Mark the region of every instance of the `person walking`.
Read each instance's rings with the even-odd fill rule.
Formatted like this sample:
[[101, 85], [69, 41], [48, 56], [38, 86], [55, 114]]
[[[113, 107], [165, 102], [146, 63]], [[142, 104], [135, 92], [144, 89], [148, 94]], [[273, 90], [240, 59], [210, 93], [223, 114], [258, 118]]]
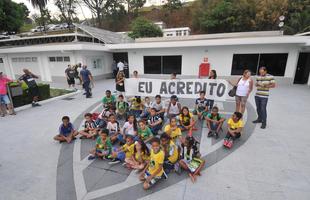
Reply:
[[81, 68], [83, 68], [80, 72], [80, 77], [82, 81], [82, 84], [86, 94], [86, 98], [91, 98], [92, 96], [91, 89], [91, 85], [92, 87], [94, 86], [93, 79], [91, 72], [88, 70], [86, 65], [82, 65], [84, 66]]
[[12, 103], [11, 104], [10, 99], [7, 92], [7, 84], [10, 82], [12, 82], [12, 80], [3, 75], [3, 72], [0, 72], [0, 113], [1, 117], [4, 117], [7, 112], [7, 107], [9, 111], [10, 116], [11, 115], [15, 115], [16, 113], [14, 111]]
[[121, 95], [124, 91], [125, 93], [125, 88], [124, 84], [125, 80], [125, 75], [123, 71], [119, 71], [117, 74], [115, 81], [116, 83], [116, 89]]
[[238, 81], [236, 85], [237, 87], [235, 99], [236, 101], [236, 112], [239, 112], [243, 114], [245, 111], [247, 100], [249, 96], [253, 89], [253, 81], [251, 78], [251, 72], [248, 70], [244, 70], [243, 75]]
[[112, 65], [113, 74], [113, 78], [117, 78], [116, 77], [118, 70], [117, 65], [115, 60], [113, 60]]
[[75, 66], [68, 65], [67, 69], [65, 70], [65, 74], [67, 81], [69, 89], [70, 88], [72, 87], [72, 88], [76, 90], [75, 87]]
[[259, 75], [257, 78], [255, 86], [257, 87], [257, 91], [255, 96], [255, 100], [258, 118], [252, 122], [255, 123], [262, 123], [261, 126], [262, 129], [265, 129], [267, 124], [267, 104], [269, 96], [269, 92], [270, 88], [275, 88], [276, 86], [275, 80], [273, 76], [267, 73], [267, 68], [263, 66], [259, 68]]
[[17, 80], [19, 81], [23, 81], [27, 84], [29, 93], [32, 99], [32, 107], [41, 106], [39, 103], [37, 103], [39, 100], [39, 89], [35, 80], [36, 79], [40, 78], [39, 77], [31, 72], [27, 69], [23, 69], [24, 74]]

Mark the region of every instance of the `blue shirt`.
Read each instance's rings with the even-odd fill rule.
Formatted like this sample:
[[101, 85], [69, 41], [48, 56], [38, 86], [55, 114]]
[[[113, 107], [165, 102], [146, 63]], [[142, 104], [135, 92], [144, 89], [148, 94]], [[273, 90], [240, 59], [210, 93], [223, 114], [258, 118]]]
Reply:
[[69, 122], [68, 125], [69, 126], [64, 126], [64, 124], [61, 124], [59, 128], [59, 134], [64, 135], [66, 138], [70, 133], [71, 135], [71, 133], [74, 129], [73, 124]]
[[82, 80], [85, 82], [90, 81], [89, 75], [91, 75], [90, 71], [87, 69], [82, 69], [80, 72], [81, 77], [82, 75]]

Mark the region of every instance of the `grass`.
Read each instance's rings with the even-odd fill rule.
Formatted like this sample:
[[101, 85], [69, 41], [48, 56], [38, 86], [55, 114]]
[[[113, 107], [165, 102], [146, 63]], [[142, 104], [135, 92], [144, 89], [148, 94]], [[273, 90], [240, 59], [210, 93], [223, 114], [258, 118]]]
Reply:
[[74, 92], [74, 91], [67, 90], [65, 89], [61, 89], [51, 88], [50, 91], [50, 98], [51, 98], [67, 94]]
[[29, 31], [35, 27], [33, 24], [28, 24], [24, 23], [24, 24], [20, 29], [20, 31], [21, 33], [26, 32], [31, 32]]

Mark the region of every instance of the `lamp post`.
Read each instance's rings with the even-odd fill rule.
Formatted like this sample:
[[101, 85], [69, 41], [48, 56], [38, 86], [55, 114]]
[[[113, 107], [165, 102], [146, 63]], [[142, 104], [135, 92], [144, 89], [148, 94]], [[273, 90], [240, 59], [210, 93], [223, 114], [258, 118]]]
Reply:
[[285, 16], [281, 15], [279, 18], [279, 22], [280, 21], [278, 25], [280, 29], [280, 35], [283, 35], [284, 33], [283, 29], [284, 25]]

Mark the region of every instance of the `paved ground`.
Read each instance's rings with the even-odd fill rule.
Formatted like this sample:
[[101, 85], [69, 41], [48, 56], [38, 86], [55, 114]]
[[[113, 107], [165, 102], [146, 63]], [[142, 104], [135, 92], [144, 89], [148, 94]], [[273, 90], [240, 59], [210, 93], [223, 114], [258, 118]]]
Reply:
[[[280, 86], [272, 91], [268, 109], [269, 113], [269, 122], [266, 130], [261, 130], [258, 126], [254, 127], [250, 122], [254, 117], [253, 112], [253, 106], [249, 104], [247, 110], [247, 135], [229, 152], [220, 148], [220, 143], [205, 137], [206, 128], [202, 125], [195, 135], [202, 141], [201, 150], [207, 160], [207, 166], [195, 185], [185, 176], [170, 175], [169, 179], [148, 192], [143, 191], [134, 174], [125, 170], [120, 166], [111, 167], [100, 161], [89, 162], [85, 158], [90, 144], [85, 141], [76, 140], [74, 144], [69, 145], [56, 143], [51, 139], [56, 133], [59, 125], [61, 116], [68, 114], [78, 127], [82, 121], [81, 114], [88, 110], [94, 110], [107, 88], [115, 88], [110, 80], [98, 82], [94, 90], [94, 99], [85, 99], [80, 93], [71, 100], [59, 100], [46, 104], [39, 108], [29, 109], [19, 112], [17, 116], [1, 118], [0, 123], [2, 139], [0, 143], [0, 199], [6, 200], [17, 199], [29, 200], [44, 199], [48, 200], [95, 199], [152, 199], [266, 199], [310, 199], [310, 159], [308, 155], [310, 151], [310, 136], [307, 124], [310, 118], [310, 89], [306, 86]], [[229, 113], [233, 108], [233, 103], [218, 104]], [[253, 105], [253, 96], [249, 99]], [[184, 100], [185, 105], [190, 103]], [[57, 83], [58, 87], [63, 85]]]

